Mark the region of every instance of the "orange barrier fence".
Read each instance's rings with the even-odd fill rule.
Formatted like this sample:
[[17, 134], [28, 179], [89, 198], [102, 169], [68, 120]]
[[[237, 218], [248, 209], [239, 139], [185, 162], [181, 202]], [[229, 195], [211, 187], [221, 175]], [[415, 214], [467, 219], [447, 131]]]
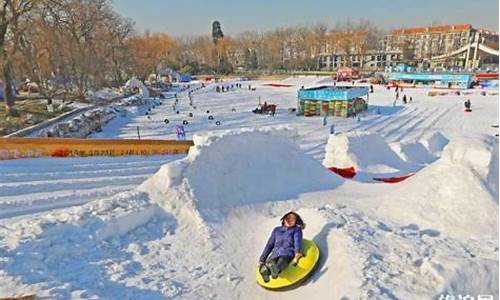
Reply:
[[7, 138], [0, 138], [0, 160], [23, 158], [44, 157], [74, 157], [97, 156], [111, 156], [144, 155], [179, 154], [188, 152], [193, 143], [192, 141], [152, 140], [136, 140], [114, 139], [78, 139], [56, 138], [31, 138], [9, 137]]

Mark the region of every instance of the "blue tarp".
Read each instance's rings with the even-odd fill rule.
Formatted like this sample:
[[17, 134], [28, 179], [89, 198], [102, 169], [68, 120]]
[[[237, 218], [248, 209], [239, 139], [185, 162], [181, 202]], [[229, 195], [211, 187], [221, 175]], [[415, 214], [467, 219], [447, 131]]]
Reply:
[[192, 78], [191, 74], [183, 74], [181, 73], [178, 80], [180, 82], [189, 82], [193, 79]]
[[305, 89], [298, 90], [298, 96], [300, 101], [309, 100], [334, 101], [342, 100], [346, 101], [368, 95], [369, 91], [368, 87], [339, 87], [323, 86], [321, 87]]
[[[3, 101], [4, 97], [4, 92], [3, 88], [4, 88], [2, 83], [0, 81], [0, 101]], [[14, 84], [12, 84], [12, 85], [14, 96], [16, 96], [16, 93]]]

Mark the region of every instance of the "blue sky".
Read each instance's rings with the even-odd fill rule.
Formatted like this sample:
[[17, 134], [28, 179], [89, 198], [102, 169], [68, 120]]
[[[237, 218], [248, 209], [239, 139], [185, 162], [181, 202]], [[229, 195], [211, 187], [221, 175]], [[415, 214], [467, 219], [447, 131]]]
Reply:
[[453, 23], [469, 23], [476, 27], [484, 28], [498, 31], [499, 0], [341, 0], [252, 0], [248, 1], [226, 0], [214, 0], [210, 1], [198, 0], [142, 0], [112, 0], [117, 11], [121, 14], [134, 20], [139, 31], [149, 30], [165, 32], [175, 36], [188, 35], [209, 34], [211, 29], [211, 22], [216, 19], [220, 21], [224, 33], [231, 35], [247, 30], [267, 31], [282, 26], [291, 26], [312, 25], [319, 22], [332, 26], [337, 22], [342, 22], [349, 19], [355, 21], [361, 19], [368, 19], [383, 29]]

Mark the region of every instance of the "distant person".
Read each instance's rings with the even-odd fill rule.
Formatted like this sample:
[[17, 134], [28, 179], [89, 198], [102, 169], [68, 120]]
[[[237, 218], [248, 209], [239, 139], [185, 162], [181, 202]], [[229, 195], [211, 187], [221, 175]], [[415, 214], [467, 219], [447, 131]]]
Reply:
[[262, 113], [262, 107], [260, 103], [259, 103], [256, 110], [257, 113]]
[[407, 99], [406, 94], [404, 94], [402, 99], [404, 104], [407, 104]]
[[374, 91], [373, 85], [370, 85], [370, 93], [373, 93]]
[[332, 124], [330, 127], [330, 134], [334, 134], [335, 132], [335, 124]]
[[399, 92], [396, 92], [396, 96], [395, 99], [398, 100], [399, 98]]
[[471, 103], [470, 99], [467, 99], [464, 103], [465, 109], [469, 111], [471, 110]]
[[274, 279], [278, 278], [279, 274], [287, 267], [293, 259], [296, 263], [303, 256], [302, 251], [302, 231], [305, 227], [305, 224], [299, 215], [292, 211], [284, 215], [281, 219], [281, 226], [275, 227], [272, 232], [260, 257], [258, 265], [259, 272], [265, 283], [270, 281], [270, 276]]
[[395, 90], [396, 94], [399, 90], [399, 87], [400, 86], [396, 85]]
[[409, 98], [409, 99], [410, 104], [413, 100], [411, 95]]

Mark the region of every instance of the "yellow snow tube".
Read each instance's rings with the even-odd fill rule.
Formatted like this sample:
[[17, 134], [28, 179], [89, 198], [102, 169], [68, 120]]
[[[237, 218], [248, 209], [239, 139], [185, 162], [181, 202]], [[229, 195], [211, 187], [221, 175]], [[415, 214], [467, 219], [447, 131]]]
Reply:
[[262, 286], [268, 289], [278, 289], [288, 287], [298, 283], [305, 279], [313, 270], [319, 259], [320, 251], [316, 244], [310, 240], [302, 239], [302, 248], [304, 256], [300, 259], [297, 265], [294, 264], [293, 259], [290, 263], [287, 268], [282, 271], [276, 280], [271, 277], [269, 282], [265, 283], [257, 267], [256, 275], [257, 283]]

